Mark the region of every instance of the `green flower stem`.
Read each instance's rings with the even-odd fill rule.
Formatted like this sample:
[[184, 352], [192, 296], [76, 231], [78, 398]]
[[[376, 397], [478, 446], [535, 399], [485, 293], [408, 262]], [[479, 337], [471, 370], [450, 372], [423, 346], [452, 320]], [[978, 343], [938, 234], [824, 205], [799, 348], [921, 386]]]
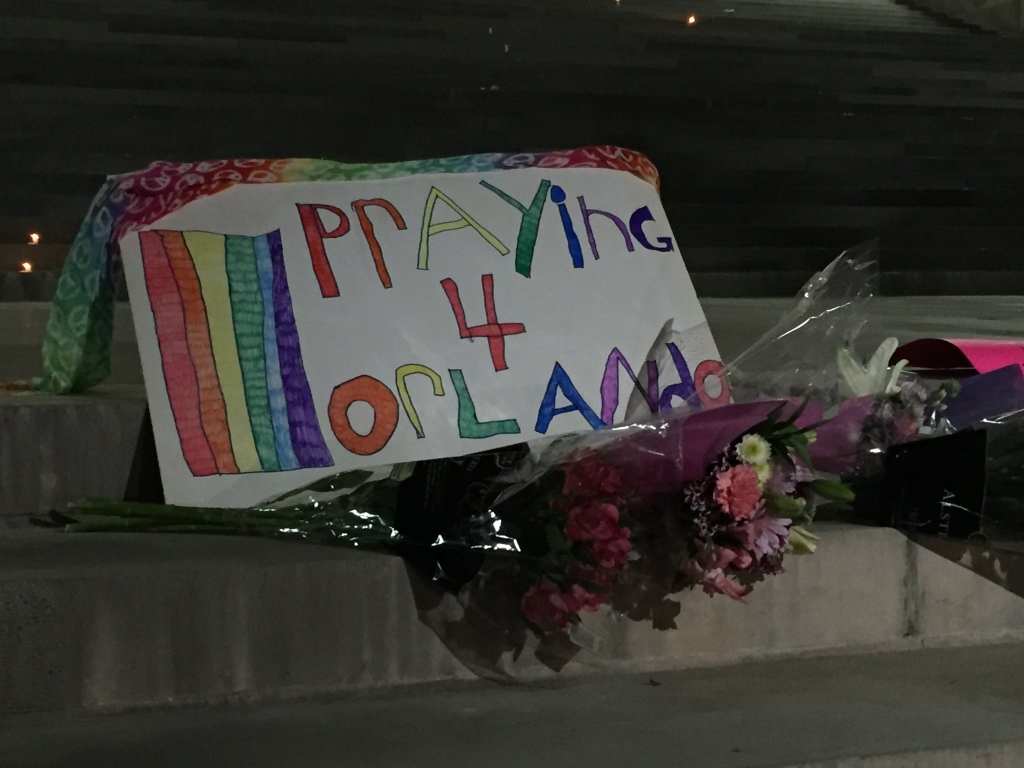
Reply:
[[71, 514], [79, 514], [140, 519], [153, 518], [163, 520], [180, 520], [192, 523], [200, 522], [233, 525], [245, 520], [288, 520], [299, 519], [311, 510], [312, 505], [306, 504], [277, 509], [228, 509], [150, 504], [104, 500], [86, 500], [72, 504], [70, 510]]

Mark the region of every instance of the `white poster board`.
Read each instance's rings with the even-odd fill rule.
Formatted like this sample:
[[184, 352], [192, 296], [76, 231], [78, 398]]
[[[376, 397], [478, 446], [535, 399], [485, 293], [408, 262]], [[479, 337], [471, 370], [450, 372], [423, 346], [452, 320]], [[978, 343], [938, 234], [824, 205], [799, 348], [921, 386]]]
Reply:
[[[693, 391], [693, 384], [718, 370], [718, 355], [654, 186], [627, 173], [601, 169], [523, 169], [478, 173], [417, 175], [387, 180], [239, 185], [181, 208], [120, 242], [166, 496], [169, 503], [246, 507], [327, 475], [353, 468], [457, 455], [621, 421], [631, 394], [638, 392], [655, 409]], [[660, 364], [644, 363], [667, 320], [677, 332], [655, 355]]]

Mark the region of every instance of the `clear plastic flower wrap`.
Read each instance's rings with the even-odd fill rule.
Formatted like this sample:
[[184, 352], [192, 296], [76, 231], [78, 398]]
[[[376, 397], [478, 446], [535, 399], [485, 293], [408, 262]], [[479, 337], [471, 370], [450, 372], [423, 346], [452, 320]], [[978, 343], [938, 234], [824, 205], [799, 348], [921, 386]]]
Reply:
[[837, 351], [852, 347], [869, 317], [869, 301], [878, 292], [878, 241], [871, 241], [846, 251], [808, 281], [796, 298], [794, 305], [770, 330], [727, 365], [726, 370], [734, 398], [740, 402], [766, 397], [811, 397], [829, 409], [837, 407], [850, 393], [843, 393]]

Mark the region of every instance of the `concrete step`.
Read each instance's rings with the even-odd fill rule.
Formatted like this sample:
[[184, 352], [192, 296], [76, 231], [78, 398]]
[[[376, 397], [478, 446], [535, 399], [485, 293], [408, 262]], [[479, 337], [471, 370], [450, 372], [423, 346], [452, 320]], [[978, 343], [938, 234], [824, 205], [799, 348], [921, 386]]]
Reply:
[[71, 35], [91, 27], [103, 30], [108, 21], [111, 33], [163, 33], [197, 37], [248, 36], [273, 40], [296, 39], [349, 41], [360, 36], [371, 37], [397, 36], [417, 30], [415, 25], [445, 27], [444, 22], [461, 19], [487, 18], [497, 21], [514, 22], [517, 17], [536, 16], [551, 19], [572, 15], [582, 19], [599, 19], [610, 22], [629, 13], [674, 17], [685, 11], [738, 22], [749, 21], [806, 24], [835, 29], [904, 31], [925, 34], [967, 34], [966, 26], [892, 2], [871, 2], [844, 0], [837, 2], [732, 2], [725, 4], [711, 0], [693, 0], [683, 9], [664, 2], [593, 0], [586, 2], [563, 2], [556, 6], [536, 2], [504, 3], [488, 2], [436, 4], [416, 14], [407, 3], [351, 4], [334, 9], [315, 8], [317, 14], [283, 13], [279, 5], [264, 10], [253, 5], [247, 14], [237, 7], [191, 4], [187, 11], [172, 3], [154, 3], [144, 9], [119, 3], [75, 4], [51, 4], [30, 2], [2, 14], [12, 27], [28, 18], [48, 18], [55, 28], [50, 33]]
[[143, 386], [108, 386], [74, 397], [54, 397], [42, 395], [0, 395], [0, 529], [26, 527], [30, 516], [53, 509], [63, 509], [69, 502], [86, 497], [101, 498], [141, 498], [144, 493], [160, 493], [160, 481]]
[[945, 18], [963, 22], [980, 29], [1018, 38], [1024, 30], [1021, 13], [1022, 7], [1019, 1], [993, 3], [982, 0], [908, 0], [909, 5], [938, 14]]
[[[426, 682], [474, 678], [473, 669], [495, 671], [485, 659], [505, 646], [489, 630], [481, 639], [400, 558], [333, 547], [242, 538], [131, 534], [73, 534], [29, 531], [0, 533], [0, 714], [100, 712], [232, 702], [266, 702]], [[587, 619], [596, 647], [571, 660], [560, 673], [569, 678], [601, 671], [645, 672], [728, 664], [750, 660], [1024, 640], [1024, 599], [917, 545], [895, 530], [835, 524], [820, 524], [821, 545], [816, 556], [787, 558], [786, 572], [759, 585], [745, 603], [688, 592], [681, 595], [677, 629], [665, 631], [598, 613]], [[515, 661], [502, 656], [501, 668], [520, 679], [551, 679], [554, 674], [528, 650]], [[802, 663], [792, 664], [793, 681], [806, 678]]]
[[389, 768], [399, 765], [445, 768], [581, 765], [597, 768], [694, 765], [703, 768], [1017, 768], [1024, 763], [1024, 646], [1009, 646], [750, 663], [719, 669], [590, 678], [540, 686], [435, 685], [285, 706], [150, 713], [83, 719], [9, 719], [0, 734], [0, 751], [8, 768], [82, 768], [86, 766], [170, 768], [185, 766], [287, 768]]

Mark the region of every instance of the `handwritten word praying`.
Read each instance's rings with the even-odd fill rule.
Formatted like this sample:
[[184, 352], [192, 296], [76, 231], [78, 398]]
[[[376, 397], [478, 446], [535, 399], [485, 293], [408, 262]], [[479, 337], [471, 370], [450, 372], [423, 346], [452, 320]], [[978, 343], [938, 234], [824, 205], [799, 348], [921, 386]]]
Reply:
[[[480, 185], [510, 206], [520, 217], [514, 264], [515, 273], [530, 279], [542, 213], [549, 198], [558, 210], [568, 253], [574, 268], [583, 269], [585, 264], [582, 246], [566, 202], [566, 193], [562, 187], [543, 179], [528, 207], [487, 181], [481, 181]], [[323, 298], [337, 298], [341, 294], [327, 254], [325, 241], [342, 239], [350, 233], [351, 227], [347, 213], [336, 206], [319, 203], [304, 203], [297, 206], [314, 271]], [[450, 196], [432, 185], [425, 202], [416, 257], [417, 270], [429, 269], [431, 238], [442, 233], [469, 228], [475, 231], [485, 244], [502, 256], [508, 255], [511, 249]], [[620, 233], [627, 251], [635, 253], [637, 243], [649, 252], [672, 252], [675, 245], [670, 237], [660, 236], [652, 243], [643, 227], [656, 220], [648, 206], [639, 207], [628, 217], [628, 224], [614, 213], [589, 207], [583, 195], [576, 198], [591, 253], [595, 261], [601, 259], [592, 221], [593, 217], [600, 216], [612, 223]], [[406, 229], [405, 219], [392, 203], [382, 198], [352, 201], [351, 206], [372, 256], [377, 274], [384, 290], [394, 286], [376, 232], [367, 212], [367, 208], [379, 208], [386, 212], [398, 232]], [[458, 217], [449, 221], [434, 221], [438, 203], [443, 203]], [[338, 221], [331, 228], [323, 221], [322, 212], [332, 214]]]

